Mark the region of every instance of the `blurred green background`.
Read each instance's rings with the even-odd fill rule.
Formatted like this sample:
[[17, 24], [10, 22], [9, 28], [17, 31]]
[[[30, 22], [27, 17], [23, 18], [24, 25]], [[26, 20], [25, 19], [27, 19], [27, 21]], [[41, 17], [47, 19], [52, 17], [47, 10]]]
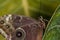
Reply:
[[60, 0], [40, 0], [40, 13], [44, 15], [46, 17], [44, 18], [50, 19], [56, 8], [60, 3]]
[[[11, 13], [16, 14], [24, 15], [29, 16], [30, 16], [34, 18], [36, 18], [42, 15], [43, 17], [49, 19], [50, 19], [50, 18], [52, 15], [57, 6], [60, 4], [60, 0], [0, 0], [0, 16], [7, 14], [13, 14]], [[48, 17], [49, 18], [47, 18], [47, 17]]]
[[[60, 0], [0, 0], [0, 16], [2, 16], [6, 14], [18, 14], [27, 16], [35, 18], [39, 18], [37, 17], [44, 16], [42, 17], [49, 20], [54, 12], [56, 8], [60, 3]], [[0, 40], [3, 40], [2, 36]]]

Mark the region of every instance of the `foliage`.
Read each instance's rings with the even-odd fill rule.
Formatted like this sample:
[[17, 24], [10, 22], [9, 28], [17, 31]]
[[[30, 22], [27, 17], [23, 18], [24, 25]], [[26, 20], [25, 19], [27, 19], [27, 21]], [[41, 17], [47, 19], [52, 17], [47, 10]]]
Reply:
[[60, 4], [54, 13], [51, 19], [50, 20], [50, 21], [47, 26], [45, 33], [43, 37], [43, 40], [60, 40]]

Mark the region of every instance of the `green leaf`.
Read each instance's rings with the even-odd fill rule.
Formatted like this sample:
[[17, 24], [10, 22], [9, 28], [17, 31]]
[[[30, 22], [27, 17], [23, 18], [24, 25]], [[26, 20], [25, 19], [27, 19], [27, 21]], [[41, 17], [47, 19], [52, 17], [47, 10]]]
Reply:
[[6, 40], [1, 34], [0, 35], [0, 40]]
[[52, 16], [52, 17], [49, 22], [46, 29], [45, 33], [43, 37], [43, 40], [60, 40], [60, 5], [59, 5]]

